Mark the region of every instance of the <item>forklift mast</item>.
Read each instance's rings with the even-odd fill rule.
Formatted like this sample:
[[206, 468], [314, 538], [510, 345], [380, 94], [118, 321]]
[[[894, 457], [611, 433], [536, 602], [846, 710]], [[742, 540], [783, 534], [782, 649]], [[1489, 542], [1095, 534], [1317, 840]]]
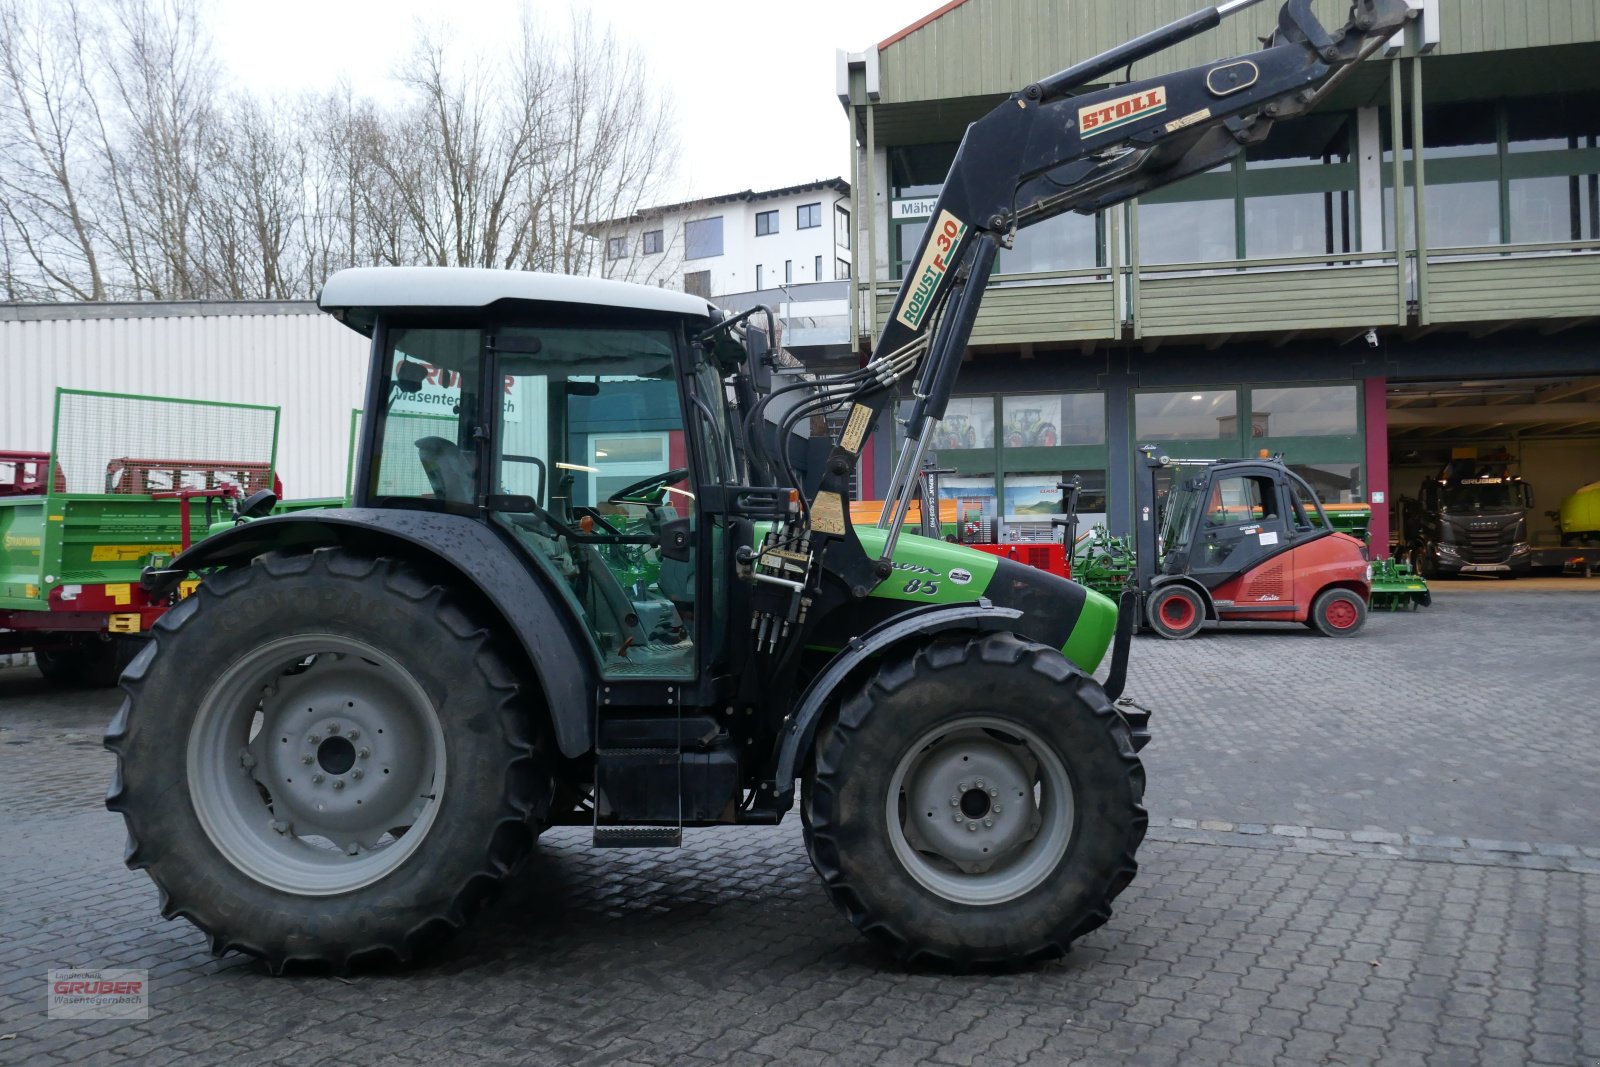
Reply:
[[[783, 554], [753, 558], [754, 579], [783, 578], [766, 586], [772, 597], [762, 611], [791, 620], [805, 617], [803, 589], [819, 593], [825, 573], [846, 597], [863, 598], [892, 572], [891, 556], [916, 489], [934, 424], [943, 417], [999, 247], [1011, 247], [1016, 231], [1070, 211], [1088, 214], [1217, 166], [1266, 137], [1274, 121], [1308, 113], [1363, 59], [1375, 52], [1413, 16], [1404, 0], [1355, 0], [1346, 25], [1330, 33], [1316, 20], [1309, 0], [1286, 0], [1263, 50], [1172, 73], [1085, 92], [1081, 88], [1211, 28], [1259, 0], [1225, 0], [1017, 91], [967, 129], [869, 362], [859, 371], [824, 380], [776, 420], [781, 453], [794, 429], [830, 409], [848, 411], [820, 472], [806, 479], [794, 516], [766, 542]], [[882, 550], [872, 559], [854, 532], [847, 504], [850, 482], [866, 439], [907, 379], [914, 398], [878, 525], [886, 530]], [[775, 474], [792, 473], [784, 456], [772, 457], [761, 434], [749, 432], [758, 465]], [[746, 424], [760, 427], [771, 394], [756, 402]], [[807, 577], [796, 583], [795, 555], [808, 557]]]

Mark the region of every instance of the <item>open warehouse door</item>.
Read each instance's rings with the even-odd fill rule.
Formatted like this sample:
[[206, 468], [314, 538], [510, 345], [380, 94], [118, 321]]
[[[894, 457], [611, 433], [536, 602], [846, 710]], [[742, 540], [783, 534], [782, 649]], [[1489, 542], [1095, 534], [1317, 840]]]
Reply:
[[1533, 573], [1600, 574], [1600, 376], [1390, 382], [1387, 389], [1390, 543], [1397, 557], [1408, 558], [1425, 577], [1478, 576], [1513, 578]]

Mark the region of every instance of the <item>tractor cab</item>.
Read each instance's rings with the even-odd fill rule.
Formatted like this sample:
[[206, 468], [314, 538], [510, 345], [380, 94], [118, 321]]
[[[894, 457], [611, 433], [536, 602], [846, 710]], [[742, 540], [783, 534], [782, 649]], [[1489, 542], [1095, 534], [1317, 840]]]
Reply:
[[[1278, 459], [1234, 460], [1189, 460], [1159, 456], [1147, 445], [1142, 466], [1137, 582], [1146, 604], [1146, 623], [1159, 634], [1172, 638], [1190, 637], [1208, 620], [1301, 622], [1330, 635], [1345, 636], [1356, 632], [1364, 621], [1370, 597], [1370, 572], [1360, 540], [1335, 531], [1314, 490]], [[1159, 480], [1170, 485], [1157, 517], [1156, 490]]]
[[[343, 272], [330, 280], [321, 301], [374, 338], [374, 357], [355, 491], [356, 507], [452, 513], [488, 522], [513, 542], [565, 603], [603, 679], [691, 680], [698, 674], [697, 648], [715, 640], [709, 614], [694, 609], [709, 596], [713, 569], [700, 565], [722, 545], [720, 516], [705, 524], [697, 513], [703, 487], [744, 481], [718, 364], [697, 338], [723, 316], [703, 300], [678, 292], [574, 278], [504, 272], [376, 269]], [[437, 304], [441, 278], [451, 279], [461, 305], [447, 312], [419, 310], [423, 290]]]

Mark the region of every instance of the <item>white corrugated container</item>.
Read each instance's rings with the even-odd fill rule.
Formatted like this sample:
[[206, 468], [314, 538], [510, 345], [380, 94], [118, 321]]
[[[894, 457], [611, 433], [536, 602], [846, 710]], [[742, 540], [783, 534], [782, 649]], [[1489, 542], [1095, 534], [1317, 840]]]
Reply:
[[279, 406], [278, 469], [287, 499], [344, 495], [352, 410], [362, 405], [369, 342], [308, 302], [197, 302], [189, 303], [18, 305], [0, 306], [0, 450], [46, 451], [51, 445], [54, 390], [59, 387]]

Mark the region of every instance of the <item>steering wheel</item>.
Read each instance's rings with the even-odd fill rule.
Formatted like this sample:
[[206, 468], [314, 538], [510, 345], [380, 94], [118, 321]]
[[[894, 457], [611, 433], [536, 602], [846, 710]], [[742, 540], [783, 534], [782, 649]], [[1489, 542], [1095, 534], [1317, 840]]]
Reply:
[[608, 499], [608, 503], [629, 503], [644, 506], [653, 506], [659, 503], [659, 499], [637, 499], [649, 493], [654, 496], [667, 486], [685, 480], [691, 471], [685, 467], [650, 476], [630, 484], [612, 494]]

